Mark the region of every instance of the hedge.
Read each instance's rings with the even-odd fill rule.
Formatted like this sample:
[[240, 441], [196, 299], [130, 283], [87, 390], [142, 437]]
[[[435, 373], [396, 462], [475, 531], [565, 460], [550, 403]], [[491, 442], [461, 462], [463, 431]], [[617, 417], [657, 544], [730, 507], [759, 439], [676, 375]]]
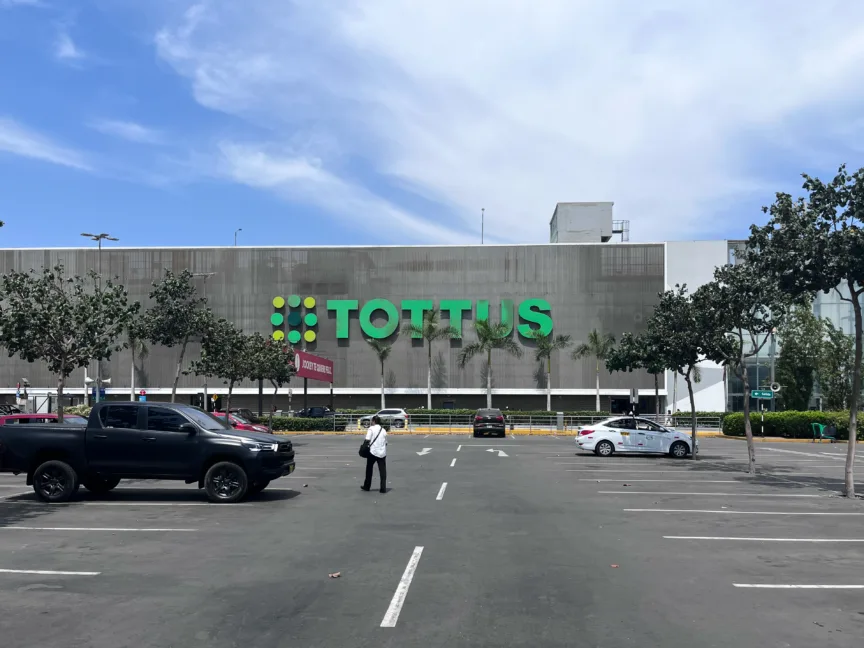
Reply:
[[[477, 408], [470, 409], [466, 408], [454, 409], [406, 409], [407, 413], [414, 416], [444, 415], [455, 416], [475, 415]], [[528, 416], [555, 416], [558, 411], [534, 410], [506, 410], [501, 410], [505, 415]], [[614, 415], [607, 411], [582, 410], [580, 411], [564, 411], [564, 416], [601, 417], [609, 417]], [[340, 409], [336, 413], [356, 416], [365, 416], [375, 414], [380, 410], [364, 410]], [[697, 418], [707, 417], [722, 418], [727, 414], [722, 412], [696, 411]], [[677, 418], [690, 417], [690, 411], [675, 414]], [[648, 416], [653, 416], [654, 410], [641, 412]], [[661, 416], [665, 416], [665, 411], [661, 411]]]
[[[849, 417], [849, 411], [830, 412], [808, 411], [786, 411], [782, 412], [765, 412], [764, 417], [764, 437], [775, 437], [813, 439], [812, 423], [820, 423], [826, 426], [833, 422], [837, 430], [837, 438], [842, 440], [848, 439]], [[742, 413], [734, 413], [726, 416], [723, 421], [722, 431], [724, 435], [741, 437], [745, 435], [744, 426], [744, 418]], [[752, 433], [756, 436], [763, 436], [761, 417], [760, 413], [751, 412], [750, 416]], [[857, 438], [864, 439], [864, 430], [859, 428]]]

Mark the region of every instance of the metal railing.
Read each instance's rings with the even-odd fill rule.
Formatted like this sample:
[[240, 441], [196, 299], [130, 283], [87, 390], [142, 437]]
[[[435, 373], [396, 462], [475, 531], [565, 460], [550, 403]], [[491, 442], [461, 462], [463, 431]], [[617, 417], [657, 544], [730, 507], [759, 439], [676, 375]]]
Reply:
[[[512, 415], [504, 414], [506, 430], [543, 434], [570, 434], [580, 429], [609, 419], [609, 416], [564, 416], [561, 422], [556, 416]], [[474, 414], [438, 414], [418, 415], [409, 415], [407, 422], [398, 417], [391, 420], [383, 419], [385, 426], [396, 432], [402, 431], [436, 433], [467, 433], [473, 428]], [[370, 415], [341, 414], [321, 420], [321, 431], [363, 432], [368, 426]], [[688, 416], [658, 417], [652, 415], [639, 417], [650, 420], [655, 420], [664, 427], [674, 427], [685, 431], [690, 429], [692, 419]], [[715, 431], [720, 429], [721, 419], [717, 417], [697, 417], [697, 429]]]

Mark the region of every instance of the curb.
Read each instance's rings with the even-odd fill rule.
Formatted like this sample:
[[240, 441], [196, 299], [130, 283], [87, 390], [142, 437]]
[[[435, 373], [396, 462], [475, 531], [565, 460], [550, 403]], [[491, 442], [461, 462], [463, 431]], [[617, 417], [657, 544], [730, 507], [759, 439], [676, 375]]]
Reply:
[[[754, 436], [752, 440], [756, 443], [814, 443], [813, 439], [794, 439], [779, 437], [760, 437]], [[742, 436], [734, 436], [720, 435], [720, 437], [733, 441], [746, 441], [746, 437]], [[838, 440], [834, 443], [841, 444], [847, 444], [848, 440]], [[818, 443], [831, 444], [827, 441], [819, 441]]]

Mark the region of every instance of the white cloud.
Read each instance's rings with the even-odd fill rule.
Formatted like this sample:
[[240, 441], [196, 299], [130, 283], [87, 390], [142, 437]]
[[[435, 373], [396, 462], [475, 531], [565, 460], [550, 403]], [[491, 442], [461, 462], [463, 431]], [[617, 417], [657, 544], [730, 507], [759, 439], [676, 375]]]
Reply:
[[88, 125], [92, 128], [102, 133], [137, 143], [156, 144], [164, 143], [164, 135], [158, 130], [131, 121], [115, 120], [98, 120]]
[[30, 7], [46, 7], [47, 5], [41, 0], [0, 0], [0, 8], [4, 8], [21, 7], [25, 6]]
[[[475, 229], [480, 206], [486, 208], [487, 226], [512, 241], [543, 241], [556, 200], [615, 200], [616, 217], [630, 219], [635, 239], [695, 237], [713, 228], [712, 216], [754, 192], [766, 203], [776, 188], [752, 173], [753, 136], [795, 142], [802, 115], [838, 104], [858, 105], [864, 93], [864, 4], [825, 0], [815, 13], [805, 0], [789, 0], [781, 13], [772, 3], [661, 0], [646, 4], [620, 0], [475, 1], [445, 0], [407, 4], [402, 0], [336, 0], [326, 3], [286, 3], [276, 0], [240, 4], [229, 0], [213, 0], [196, 4], [155, 37], [159, 55], [190, 80], [196, 100], [209, 108], [240, 116], [271, 131], [275, 141], [290, 141], [310, 132], [341, 146], [320, 155], [329, 180], [364, 194], [386, 219], [406, 212], [377, 195], [382, 180], [438, 203], [454, 227]], [[321, 186], [314, 172], [277, 159], [277, 168], [291, 168], [291, 185]], [[346, 165], [361, 160], [375, 180], [361, 187], [342, 178]], [[744, 214], [743, 224], [759, 214]]]
[[55, 57], [62, 61], [73, 63], [82, 60], [86, 58], [86, 54], [76, 46], [76, 45], [67, 31], [61, 31], [58, 36], [55, 42], [54, 48]]
[[0, 117], [0, 151], [20, 156], [87, 171], [92, 170], [86, 159], [85, 155], [73, 149], [67, 148], [54, 142], [50, 139], [10, 119]]

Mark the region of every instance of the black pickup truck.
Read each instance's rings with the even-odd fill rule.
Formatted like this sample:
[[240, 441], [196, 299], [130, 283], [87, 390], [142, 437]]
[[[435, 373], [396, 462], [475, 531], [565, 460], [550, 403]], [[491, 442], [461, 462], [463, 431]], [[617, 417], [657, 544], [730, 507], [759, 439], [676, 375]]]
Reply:
[[216, 503], [233, 503], [263, 490], [272, 480], [291, 473], [295, 467], [292, 441], [267, 434], [234, 430], [224, 421], [192, 406], [164, 403], [119, 403], [105, 402], [94, 405], [87, 425], [8, 425], [0, 426], [0, 472], [24, 473], [39, 499], [52, 503], [69, 501], [81, 485], [95, 493], [104, 493], [114, 488], [123, 478], [181, 480], [204, 489], [210, 501]]

